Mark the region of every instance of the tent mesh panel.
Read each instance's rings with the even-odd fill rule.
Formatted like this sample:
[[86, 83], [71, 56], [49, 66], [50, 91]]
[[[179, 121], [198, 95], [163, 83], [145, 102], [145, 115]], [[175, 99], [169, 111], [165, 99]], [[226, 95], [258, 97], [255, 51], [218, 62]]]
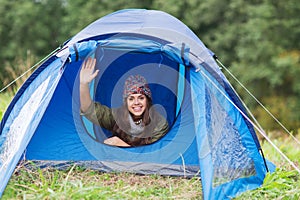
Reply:
[[240, 178], [250, 176], [256, 174], [253, 161], [249, 155], [248, 151], [243, 145], [239, 131], [236, 127], [232, 118], [225, 110], [215, 96], [208, 90], [206, 90], [206, 110], [207, 122], [206, 127], [209, 132], [208, 136], [208, 140], [212, 157], [213, 173], [213, 186], [214, 186]]

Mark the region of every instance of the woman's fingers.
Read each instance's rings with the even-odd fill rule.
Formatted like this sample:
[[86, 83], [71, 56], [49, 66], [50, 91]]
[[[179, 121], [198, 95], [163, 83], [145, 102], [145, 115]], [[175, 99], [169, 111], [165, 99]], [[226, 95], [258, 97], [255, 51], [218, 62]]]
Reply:
[[98, 75], [99, 71], [100, 70], [98, 70], [94, 71], [94, 73], [92, 75], [92, 79], [93, 79]]
[[95, 70], [94, 72], [96, 61], [96, 59], [94, 58], [89, 57], [89, 58], [85, 60], [82, 66], [80, 73], [80, 81], [83, 83], [88, 83], [90, 82], [98, 75], [99, 71], [100, 70]]
[[93, 58], [89, 57], [89, 58], [85, 60], [83, 65], [83, 69], [88, 69], [93, 70], [95, 68], [96, 60], [97, 59]]

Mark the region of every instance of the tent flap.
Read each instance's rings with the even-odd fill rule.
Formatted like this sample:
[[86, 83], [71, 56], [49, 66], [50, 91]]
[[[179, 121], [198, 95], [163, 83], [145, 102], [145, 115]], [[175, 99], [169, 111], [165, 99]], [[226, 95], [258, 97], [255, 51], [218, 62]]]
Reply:
[[124, 37], [118, 38], [114, 37], [103, 40], [95, 41], [91, 40], [84, 42], [76, 43], [69, 47], [70, 57], [71, 60], [75, 61], [79, 60], [83, 60], [88, 54], [98, 46], [100, 48], [119, 50], [132, 52], [153, 53], [158, 53], [162, 52], [175, 61], [181, 64], [185, 65], [189, 65], [189, 49], [188, 45], [184, 43], [180, 44], [176, 43], [169, 43], [164, 45], [159, 43], [152, 40], [147, 40], [142, 38], [132, 37]]

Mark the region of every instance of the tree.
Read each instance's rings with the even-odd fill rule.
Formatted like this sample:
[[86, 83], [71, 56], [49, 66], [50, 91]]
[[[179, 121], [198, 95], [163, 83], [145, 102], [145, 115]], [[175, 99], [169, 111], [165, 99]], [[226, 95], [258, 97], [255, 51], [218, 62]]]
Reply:
[[[255, 96], [263, 101], [269, 109], [280, 116], [281, 121], [286, 121], [289, 127], [296, 128], [300, 126], [300, 81], [297, 76], [300, 71], [299, 61], [300, 55], [299, 39], [300, 35], [300, 23], [299, 19], [300, 5], [297, 0], [276, 1], [270, 0], [251, 0], [247, 1], [241, 0], [184, 0], [180, 1], [176, 0], [113, 0], [88, 0], [0, 0], [0, 61], [5, 66], [14, 66], [15, 71], [19, 67], [12, 64], [18, 59], [25, 59], [29, 55], [39, 60], [96, 19], [118, 10], [128, 8], [141, 8], [162, 10], [176, 17], [190, 27], [194, 32], [220, 59]], [[259, 118], [264, 119], [264, 115], [240, 88], [233, 81], [234, 85]], [[0, 80], [5, 76], [4, 67], [0, 67]], [[265, 124], [273, 124], [267, 120]], [[0, 81], [1, 89], [3, 81]], [[272, 125], [267, 127], [273, 128]]]
[[[0, 37], [1, 41], [5, 41], [0, 47], [0, 59], [3, 64], [0, 70], [0, 79], [5, 77], [7, 73], [4, 69], [11, 68], [17, 72], [19, 67], [16, 62], [20, 63], [20, 60], [26, 60], [28, 56], [35, 58], [32, 64], [39, 60], [61, 44], [62, 40], [62, 36], [59, 28], [62, 26], [61, 20], [65, 13], [63, 4], [63, 0], [23, 0], [25, 1], [17, 0], [12, 1], [8, 0], [2, 0], [0, 3]], [[1, 88], [4, 86], [0, 83]]]
[[1, 59], [10, 61], [17, 57], [26, 55], [28, 51], [39, 57], [44, 56], [52, 49], [60, 45], [61, 39], [60, 28], [62, 24], [60, 22], [65, 13], [62, 3], [62, 0], [46, 0], [34, 1], [30, 0], [20, 1], [6, 1], [1, 1], [0, 7], [1, 11], [5, 9], [5, 12], [1, 12], [1, 17], [3, 20], [0, 27], [5, 27], [1, 33], [1, 40], [6, 41], [5, 46], [0, 46]]
[[[235, 44], [232, 49], [233, 55], [227, 54], [233, 58], [230, 62], [231, 69], [248, 88], [260, 99], [267, 104], [270, 110], [277, 114], [280, 121], [284, 121], [288, 128], [295, 129], [300, 126], [300, 106], [299, 102], [300, 92], [299, 87], [300, 81], [296, 76], [300, 71], [300, 67], [299, 60], [300, 56], [299, 51], [299, 43], [296, 42], [300, 32], [300, 23], [298, 19], [300, 11], [300, 7], [295, 0], [291, 0], [279, 2], [265, 0], [258, 2], [255, 1], [242, 5], [245, 10], [242, 17], [237, 13], [233, 16], [244, 19], [240, 23], [229, 25], [228, 26], [234, 27], [228, 30], [236, 30], [235, 34], [231, 33], [231, 37], [236, 36]], [[268, 121], [264, 125], [268, 128], [273, 129], [275, 125]], [[263, 122], [265, 117], [260, 110], [256, 113]]]

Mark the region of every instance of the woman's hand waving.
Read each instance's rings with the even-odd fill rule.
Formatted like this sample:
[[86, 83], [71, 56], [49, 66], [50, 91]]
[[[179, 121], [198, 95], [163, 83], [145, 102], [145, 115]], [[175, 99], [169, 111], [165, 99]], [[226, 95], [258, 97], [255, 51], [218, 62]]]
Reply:
[[98, 75], [99, 71], [100, 70], [95, 70], [96, 59], [94, 58], [88, 57], [90, 58], [86, 59], [82, 65], [82, 67], [80, 73], [80, 84], [87, 84], [89, 83]]

